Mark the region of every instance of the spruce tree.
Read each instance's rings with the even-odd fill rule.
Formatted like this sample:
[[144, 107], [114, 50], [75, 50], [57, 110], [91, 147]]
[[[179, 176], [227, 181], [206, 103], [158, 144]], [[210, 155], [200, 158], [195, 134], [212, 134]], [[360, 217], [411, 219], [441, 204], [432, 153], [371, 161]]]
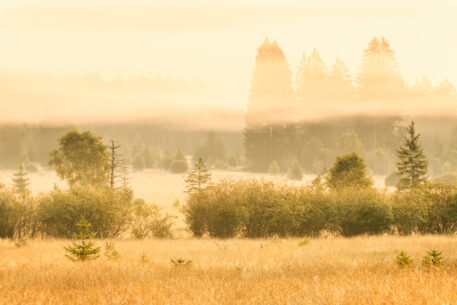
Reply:
[[99, 258], [100, 247], [95, 247], [91, 239], [95, 237], [95, 233], [90, 232], [90, 222], [89, 224], [83, 215], [77, 225], [79, 229], [79, 234], [73, 233], [73, 239], [80, 240], [80, 244], [74, 241], [71, 243], [73, 244], [63, 248], [69, 253], [65, 256], [74, 261], [78, 261], [93, 260]]
[[418, 187], [427, 180], [428, 163], [419, 141], [420, 134], [416, 134], [414, 121], [413, 120], [407, 129], [407, 136], [397, 152], [399, 160], [397, 163], [397, 168], [399, 179], [397, 186], [399, 190], [416, 188]]
[[19, 171], [15, 173], [14, 174], [13, 182], [14, 184], [14, 190], [16, 194], [23, 196], [25, 196], [31, 192], [28, 188], [29, 184], [29, 178], [26, 177], [27, 175], [22, 164], [19, 167]]
[[296, 160], [295, 160], [290, 169], [288, 173], [288, 177], [293, 180], [302, 180], [303, 178], [303, 173], [300, 165], [298, 161]]
[[211, 174], [206, 167], [202, 159], [203, 158], [199, 158], [198, 162], [195, 163], [194, 168], [190, 172], [185, 180], [187, 185], [186, 189], [186, 193], [189, 195], [196, 193], [200, 193], [210, 184], [211, 180]]
[[269, 168], [269, 174], [274, 175], [276, 175], [280, 173], [280, 168], [276, 160], [274, 160], [270, 163]]

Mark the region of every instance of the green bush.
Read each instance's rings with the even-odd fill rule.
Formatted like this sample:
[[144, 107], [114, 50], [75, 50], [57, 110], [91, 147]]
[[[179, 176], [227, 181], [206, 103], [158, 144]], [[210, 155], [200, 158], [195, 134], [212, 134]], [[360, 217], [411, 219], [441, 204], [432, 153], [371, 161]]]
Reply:
[[36, 208], [35, 199], [29, 196], [25, 197], [16, 194], [11, 190], [0, 184], [0, 238], [14, 238], [33, 237], [37, 233], [38, 225], [36, 217]]
[[215, 237], [227, 238], [237, 236], [252, 238], [299, 236], [318, 236], [323, 230], [347, 236], [353, 236], [365, 234], [380, 234], [396, 231], [403, 236], [415, 232], [426, 234], [450, 234], [457, 231], [457, 186], [451, 185], [429, 183], [417, 189], [390, 193], [371, 188], [347, 188], [330, 189], [321, 181], [308, 186], [279, 185], [261, 180], [222, 180], [201, 193], [190, 195], [184, 207], [184, 212], [189, 228], [195, 236], [209, 235]]
[[78, 229], [77, 224], [80, 218], [84, 216], [91, 225], [92, 230], [96, 233], [98, 238], [114, 237], [127, 228], [131, 205], [131, 198], [125, 198], [124, 192], [107, 188], [74, 187], [67, 190], [55, 189], [40, 200], [38, 208], [38, 218], [41, 223], [43, 232], [49, 236], [69, 238]]
[[131, 233], [134, 238], [141, 239], [148, 237], [152, 237], [163, 238], [172, 236], [171, 232], [172, 220], [172, 216], [168, 214], [164, 214], [160, 208], [153, 204], [148, 204], [142, 199], [136, 199], [133, 204], [133, 210], [130, 222], [131, 229]]
[[344, 192], [333, 193], [334, 201], [337, 205], [337, 222], [340, 232], [344, 236], [353, 236], [363, 234], [380, 234], [388, 231], [392, 222], [392, 211], [386, 195], [375, 190], [368, 189], [363, 191], [348, 190]]

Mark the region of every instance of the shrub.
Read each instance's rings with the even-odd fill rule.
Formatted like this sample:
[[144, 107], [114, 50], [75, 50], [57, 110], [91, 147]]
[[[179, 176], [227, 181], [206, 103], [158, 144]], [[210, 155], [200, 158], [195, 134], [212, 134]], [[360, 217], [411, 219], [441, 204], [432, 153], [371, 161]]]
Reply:
[[141, 239], [148, 237], [154, 237], [163, 238], [172, 236], [171, 232], [172, 220], [172, 216], [168, 214], [164, 214], [162, 210], [157, 206], [153, 204], [147, 204], [143, 199], [136, 199], [133, 204], [133, 211], [130, 224], [131, 226], [131, 233], [134, 238]]
[[404, 267], [410, 265], [413, 261], [409, 255], [406, 252], [402, 251], [397, 255], [396, 259], [397, 265], [401, 266], [399, 267]]
[[93, 231], [101, 238], [111, 238], [118, 235], [127, 228], [131, 207], [131, 198], [125, 194], [122, 190], [113, 190], [109, 188], [74, 187], [68, 190], [64, 190], [56, 189], [40, 200], [38, 208], [38, 218], [41, 223], [42, 229], [44, 233], [50, 236], [69, 238], [78, 227], [77, 224], [82, 215], [91, 223]]
[[363, 191], [348, 190], [344, 192], [339, 192], [332, 195], [336, 197], [333, 199], [337, 204], [337, 223], [340, 229], [340, 233], [344, 236], [352, 236], [362, 234], [380, 234], [389, 230], [392, 220], [392, 213], [391, 208], [388, 202], [386, 194], [380, 193], [378, 191], [368, 189]]
[[423, 257], [422, 264], [425, 266], [433, 265], [436, 266], [440, 265], [444, 262], [443, 261], [442, 253], [437, 251], [438, 250], [433, 249], [433, 250], [427, 252], [427, 255]]
[[38, 227], [36, 216], [36, 206], [35, 199], [29, 196], [25, 197], [17, 195], [11, 190], [0, 184], [0, 238], [15, 238], [17, 239], [25, 237], [34, 237]]

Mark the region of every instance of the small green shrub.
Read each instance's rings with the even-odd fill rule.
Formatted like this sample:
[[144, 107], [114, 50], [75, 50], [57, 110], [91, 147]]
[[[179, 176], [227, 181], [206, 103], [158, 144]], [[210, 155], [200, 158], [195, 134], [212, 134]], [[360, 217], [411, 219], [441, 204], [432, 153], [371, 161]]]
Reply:
[[411, 264], [413, 261], [411, 258], [406, 252], [402, 251], [397, 255], [396, 259], [397, 265], [399, 265], [401, 267], [405, 267]]
[[425, 255], [422, 261], [422, 263], [424, 266], [428, 266], [432, 265], [435, 266], [442, 265], [443, 263], [443, 258], [442, 253], [437, 251], [438, 250], [432, 249], [434, 250], [427, 251], [427, 255]]

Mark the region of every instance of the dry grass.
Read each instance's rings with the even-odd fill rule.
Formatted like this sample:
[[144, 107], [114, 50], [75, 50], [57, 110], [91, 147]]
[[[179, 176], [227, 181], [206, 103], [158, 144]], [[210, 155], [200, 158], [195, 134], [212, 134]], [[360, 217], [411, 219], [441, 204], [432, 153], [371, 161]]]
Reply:
[[[104, 257], [90, 263], [73, 263], [64, 257], [63, 247], [69, 241], [30, 241], [28, 246], [16, 249], [11, 241], [0, 241], [0, 304], [209, 304], [457, 304], [457, 263], [456, 242], [453, 237], [401, 237], [384, 236], [347, 239], [340, 238], [312, 239], [308, 245], [299, 247], [297, 239], [277, 240], [234, 240], [218, 241], [189, 239], [179, 240], [150, 240], [140, 241], [124, 240], [115, 242], [123, 257], [117, 260], [110, 260]], [[426, 251], [434, 247], [444, 253], [445, 265], [434, 268], [425, 268], [419, 263]], [[402, 269], [395, 264], [395, 255], [403, 249], [415, 259], [413, 265]], [[170, 259], [179, 257], [193, 260], [189, 267], [174, 267]], [[140, 261], [143, 250], [146, 255], [147, 262]]]

